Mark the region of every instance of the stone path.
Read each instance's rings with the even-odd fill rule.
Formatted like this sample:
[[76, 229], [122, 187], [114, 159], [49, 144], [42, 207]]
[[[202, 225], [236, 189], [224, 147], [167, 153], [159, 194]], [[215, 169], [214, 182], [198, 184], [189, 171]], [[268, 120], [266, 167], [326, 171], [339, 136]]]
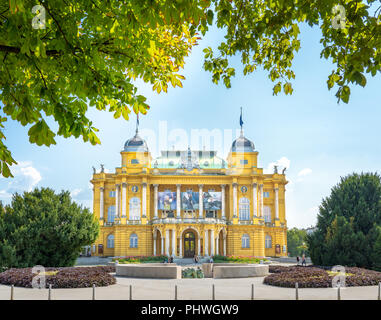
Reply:
[[[132, 298], [139, 300], [174, 300], [175, 284], [178, 288], [178, 300], [212, 300], [212, 284], [215, 284], [215, 290], [216, 300], [249, 300], [251, 297], [251, 284], [254, 284], [255, 299], [268, 300], [295, 300], [295, 289], [268, 286], [263, 284], [263, 277], [253, 278], [229, 279], [173, 279], [169, 280], [163, 279], [141, 279], [117, 277], [117, 284], [107, 287], [102, 287], [96, 288], [96, 299], [105, 300], [129, 300], [129, 286], [132, 285]], [[377, 300], [378, 290], [378, 286], [369, 286], [365, 287], [350, 287], [341, 289], [341, 300]], [[52, 289], [52, 300], [88, 300], [92, 299], [92, 288], [82, 288], [80, 289]], [[308, 288], [304, 289], [299, 289], [299, 300], [337, 300], [337, 289], [327, 288], [323, 288], [313, 289]], [[48, 296], [48, 289], [14, 288], [14, 300], [46, 300]], [[10, 286], [0, 285], [0, 300], [6, 300], [10, 299]]]

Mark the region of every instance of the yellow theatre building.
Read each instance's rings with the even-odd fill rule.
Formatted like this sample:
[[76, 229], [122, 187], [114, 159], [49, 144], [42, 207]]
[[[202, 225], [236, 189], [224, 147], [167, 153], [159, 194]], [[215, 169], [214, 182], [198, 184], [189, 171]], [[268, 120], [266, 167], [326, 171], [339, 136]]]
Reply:
[[287, 256], [287, 249], [285, 202], [285, 186], [287, 182], [283, 171], [281, 175], [275, 166], [273, 174], [264, 174], [263, 169], [257, 167], [258, 155], [253, 142], [246, 138], [241, 129], [241, 135], [233, 142], [226, 161], [217, 156], [215, 151], [181, 150], [161, 151], [161, 155], [156, 159], [152, 158], [146, 142], [141, 138], [136, 130], [135, 136], [127, 140], [121, 153], [121, 166], [116, 168], [114, 173], [94, 172], [91, 182], [93, 186], [93, 201], [94, 214], [100, 222], [100, 235], [92, 247], [92, 256], [148, 256], [161, 254], [178, 258], [195, 256], [233, 255], [262, 257], [269, 256]]

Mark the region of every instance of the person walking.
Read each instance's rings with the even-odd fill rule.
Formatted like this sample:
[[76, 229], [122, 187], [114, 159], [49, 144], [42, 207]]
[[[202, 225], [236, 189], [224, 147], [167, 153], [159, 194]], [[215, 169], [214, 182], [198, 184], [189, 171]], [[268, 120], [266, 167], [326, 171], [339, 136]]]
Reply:
[[299, 267], [300, 261], [300, 260], [299, 256], [296, 257], [297, 264]]
[[305, 255], [303, 252], [302, 259], [302, 266], [306, 266], [306, 260]]

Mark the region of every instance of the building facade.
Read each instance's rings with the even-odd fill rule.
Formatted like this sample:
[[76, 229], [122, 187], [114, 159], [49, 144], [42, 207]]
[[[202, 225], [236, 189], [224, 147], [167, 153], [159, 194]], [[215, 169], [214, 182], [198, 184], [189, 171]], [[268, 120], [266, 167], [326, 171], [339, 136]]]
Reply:
[[218, 157], [215, 151], [162, 151], [159, 158], [153, 160], [146, 143], [136, 131], [135, 136], [127, 141], [121, 153], [121, 166], [115, 169], [115, 173], [94, 172], [91, 182], [93, 184], [94, 214], [100, 222], [100, 235], [92, 247], [92, 255], [105, 256], [165, 255], [179, 257], [226, 255], [257, 256], [287, 256], [285, 200], [285, 186], [287, 182], [284, 171], [280, 174], [275, 166], [273, 174], [264, 174], [263, 169], [257, 167], [258, 153], [255, 149], [253, 142], [245, 138], [242, 131], [240, 137], [234, 141], [226, 161]]

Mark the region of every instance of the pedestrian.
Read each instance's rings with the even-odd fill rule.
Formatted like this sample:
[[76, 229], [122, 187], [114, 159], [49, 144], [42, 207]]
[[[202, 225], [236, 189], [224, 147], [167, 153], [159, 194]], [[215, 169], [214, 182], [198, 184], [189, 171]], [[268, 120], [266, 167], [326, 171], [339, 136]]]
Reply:
[[210, 263], [213, 263], [213, 257], [210, 258]]
[[299, 256], [296, 257], [297, 264], [299, 267], [300, 261], [300, 260]]
[[303, 265], [306, 266], [306, 260], [305, 255], [303, 252], [302, 259], [302, 267]]

